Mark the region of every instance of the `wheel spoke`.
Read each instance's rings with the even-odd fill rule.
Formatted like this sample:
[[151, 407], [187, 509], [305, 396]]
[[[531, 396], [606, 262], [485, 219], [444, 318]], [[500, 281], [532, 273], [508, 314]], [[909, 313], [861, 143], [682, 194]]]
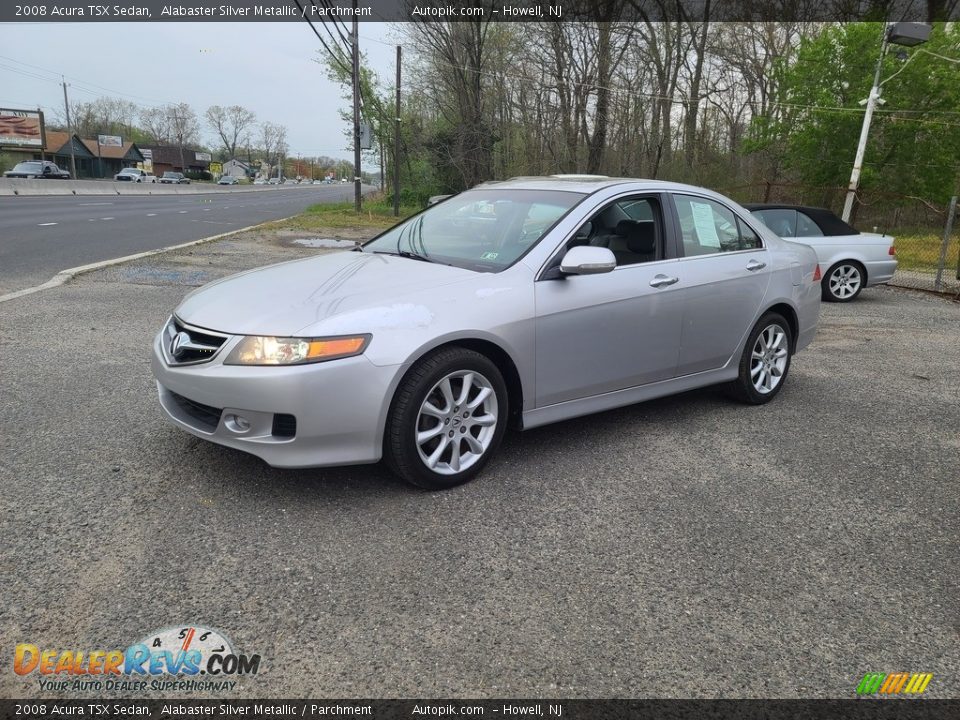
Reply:
[[449, 413], [452, 409], [454, 405], [452, 388], [449, 376], [441, 382], [439, 389], [446, 403], [444, 410], [445, 413]]
[[464, 406], [468, 398], [473, 385], [474, 373], [468, 373], [463, 378], [462, 386], [460, 394], [456, 401], [456, 405], [460, 407]]
[[441, 422], [434, 427], [427, 430], [419, 431], [417, 435], [417, 443], [421, 445], [431, 439], [443, 432], [444, 428], [444, 424]]
[[446, 414], [445, 412], [435, 406], [428, 400], [424, 402], [421, 408], [421, 413], [430, 416], [440, 419], [441, 421], [445, 418]]
[[426, 460], [427, 466], [431, 469], [435, 468], [441, 456], [448, 445], [450, 440], [444, 435], [437, 447], [433, 452]]
[[455, 472], [459, 472], [461, 463], [461, 451], [460, 447], [461, 445], [460, 438], [456, 438], [450, 442], [452, 448], [451, 459], [449, 464], [451, 469]]
[[762, 363], [757, 363], [752, 367], [751, 372], [751, 376], [756, 376], [763, 368], [764, 367]]
[[467, 409], [473, 410], [482, 404], [493, 392], [492, 388], [487, 387], [483, 387], [475, 398], [467, 404]]
[[466, 442], [470, 451], [471, 452], [477, 455], [483, 454], [483, 447], [481, 443], [474, 437], [468, 433], [462, 437]]
[[489, 414], [478, 416], [471, 417], [472, 423], [470, 424], [484, 427], [489, 427], [495, 425], [497, 421], [496, 416]]
[[759, 389], [765, 386], [765, 382], [767, 375], [766, 369], [761, 367], [761, 372], [755, 384], [755, 386]]

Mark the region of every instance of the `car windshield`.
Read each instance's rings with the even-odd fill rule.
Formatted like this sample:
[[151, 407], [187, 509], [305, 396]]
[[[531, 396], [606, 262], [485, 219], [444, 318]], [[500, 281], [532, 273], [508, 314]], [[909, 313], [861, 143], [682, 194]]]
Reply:
[[568, 191], [483, 189], [464, 192], [433, 206], [386, 232], [363, 246], [363, 251], [413, 256], [431, 261], [484, 272], [497, 272], [511, 265], [538, 242], [555, 223], [583, 198], [584, 194]]
[[24, 162], [17, 164], [14, 168], [14, 172], [36, 172], [41, 170], [42, 166], [40, 162]]
[[169, 171], [164, 173], [164, 177], [178, 177], [180, 173], [170, 172]]

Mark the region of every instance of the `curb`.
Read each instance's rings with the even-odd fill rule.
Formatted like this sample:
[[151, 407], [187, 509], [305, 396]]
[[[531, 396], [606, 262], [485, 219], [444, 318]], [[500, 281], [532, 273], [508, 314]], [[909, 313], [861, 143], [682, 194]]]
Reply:
[[45, 283], [6, 294], [0, 296], [0, 303], [6, 302], [44, 290], [57, 287], [80, 275], [135, 260], [203, 244], [259, 228], [265, 225], [290, 219], [297, 216], [293, 215], [283, 218], [279, 218], [223, 233], [180, 244], [142, 252], [122, 257], [67, 269], [59, 272]]

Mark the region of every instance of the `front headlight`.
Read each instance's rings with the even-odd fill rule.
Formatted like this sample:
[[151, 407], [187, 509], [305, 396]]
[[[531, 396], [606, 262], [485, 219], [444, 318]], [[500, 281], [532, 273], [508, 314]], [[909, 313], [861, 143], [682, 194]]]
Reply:
[[366, 335], [313, 338], [290, 338], [247, 336], [234, 348], [223, 363], [227, 365], [292, 365], [318, 362], [343, 358], [362, 354], [369, 343], [372, 335]]

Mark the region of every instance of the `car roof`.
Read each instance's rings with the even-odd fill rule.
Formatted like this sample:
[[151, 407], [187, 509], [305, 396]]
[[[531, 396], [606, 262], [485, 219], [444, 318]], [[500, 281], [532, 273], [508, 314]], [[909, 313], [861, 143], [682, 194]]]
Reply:
[[472, 189], [487, 189], [491, 188], [506, 189], [555, 190], [591, 194], [612, 186], [629, 185], [638, 191], [662, 191], [703, 193], [728, 200], [719, 194], [705, 188], [679, 183], [648, 179], [583, 175], [554, 175], [552, 176], [530, 177], [522, 176], [500, 181], [488, 181], [477, 185]]
[[845, 222], [829, 209], [819, 207], [785, 204], [747, 203], [742, 206], [751, 211], [760, 210], [794, 210], [802, 212], [812, 219], [826, 236], [860, 235], [860, 232]]

